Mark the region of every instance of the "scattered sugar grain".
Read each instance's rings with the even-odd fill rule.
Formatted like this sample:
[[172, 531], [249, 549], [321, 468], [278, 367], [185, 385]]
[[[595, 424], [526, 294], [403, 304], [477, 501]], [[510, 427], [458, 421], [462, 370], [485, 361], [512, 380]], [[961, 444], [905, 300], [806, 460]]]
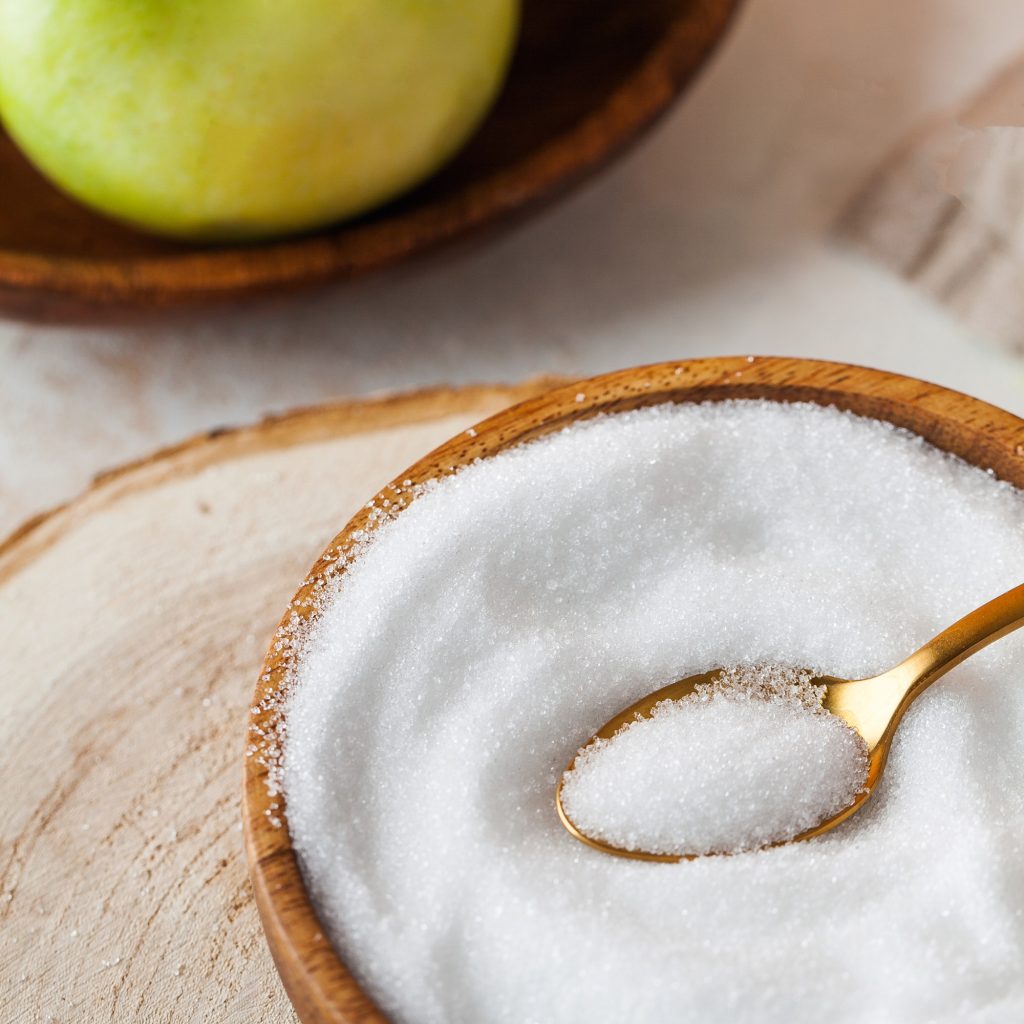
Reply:
[[584, 834], [627, 850], [666, 854], [734, 853], [752, 850], [796, 836], [849, 806], [863, 787], [867, 771], [866, 749], [860, 737], [838, 718], [823, 710], [810, 673], [786, 666], [734, 666], [713, 683], [703, 685], [684, 699], [663, 701], [654, 707], [650, 716], [633, 721], [608, 740], [599, 740], [582, 749], [562, 783], [561, 802], [570, 819]]
[[655, 687], [712, 666], [758, 660], [851, 677], [882, 671], [959, 615], [1024, 579], [1024, 503], [1019, 492], [890, 426], [829, 409], [743, 402], [656, 408], [590, 420], [422, 488], [406, 509], [338, 555], [347, 572], [328, 574], [312, 629], [289, 626], [278, 640], [295, 658], [286, 732], [270, 725], [256, 739], [287, 799], [289, 828], [322, 923], [358, 978], [388, 1015], [399, 1022], [666, 1021], [862, 1024], [866, 1007], [884, 1008], [903, 1024], [1024, 1020], [1024, 857], [1024, 788], [1012, 783], [1024, 774], [1024, 638], [1011, 636], [962, 665], [922, 696], [900, 725], [883, 785], [852, 821], [820, 840], [735, 856], [657, 866], [605, 856], [573, 840], [556, 820], [552, 786], [577, 748], [609, 717]]

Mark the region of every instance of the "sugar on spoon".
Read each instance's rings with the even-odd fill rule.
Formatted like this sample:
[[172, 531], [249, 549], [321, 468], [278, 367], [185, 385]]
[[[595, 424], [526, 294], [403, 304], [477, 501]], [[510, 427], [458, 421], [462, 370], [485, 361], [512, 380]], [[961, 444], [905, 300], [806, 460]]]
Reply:
[[[910, 704], [936, 680], [978, 651], [1024, 625], [1024, 584], [986, 603], [951, 625], [899, 664], [880, 675], [851, 681], [829, 676], [814, 677], [813, 684], [824, 688], [822, 706], [859, 734], [867, 747], [868, 767], [864, 785], [851, 804], [784, 843], [814, 838], [838, 826], [863, 806], [881, 779], [896, 728]], [[688, 696], [700, 685], [712, 683], [724, 670], [717, 669], [682, 679], [649, 694], [614, 716], [585, 743], [583, 749], [598, 740], [608, 740], [633, 721], [650, 717], [655, 706], [664, 701], [676, 701]], [[555, 803], [561, 823], [576, 839], [603, 852], [632, 859], [671, 862], [712, 854], [657, 853], [620, 847], [584, 833], [570, 820], [562, 803], [562, 779], [556, 789]], [[565, 771], [573, 771], [575, 757]]]

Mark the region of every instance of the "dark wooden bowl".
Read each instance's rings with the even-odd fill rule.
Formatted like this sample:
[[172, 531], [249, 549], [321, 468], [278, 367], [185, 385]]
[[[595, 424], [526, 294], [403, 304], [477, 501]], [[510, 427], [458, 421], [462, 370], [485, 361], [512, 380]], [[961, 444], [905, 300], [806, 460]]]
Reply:
[[88, 320], [123, 315], [125, 311], [178, 307], [356, 276], [401, 261], [548, 201], [611, 159], [662, 113], [698, 70], [724, 32], [737, 0], [525, 0], [520, 40], [503, 93], [477, 134], [449, 165], [423, 185], [397, 201], [358, 220], [307, 235], [257, 245], [213, 247], [179, 243], [142, 234], [92, 213], [54, 190], [27, 162], [5, 136], [0, 135], [0, 178], [4, 189], [0, 212], [0, 312], [28, 319]]
[[[599, 413], [618, 412], [664, 402], [696, 402], [754, 398], [831, 405], [905, 427], [939, 447], [1024, 488], [1024, 420], [971, 397], [907, 377], [841, 364], [798, 359], [730, 357], [660, 364], [616, 372], [553, 390], [495, 415], [427, 455], [395, 480], [421, 482]], [[256, 757], [247, 759], [243, 809], [250, 874], [265, 933], [286, 990], [304, 1024], [384, 1024], [385, 1019], [355, 981], [326, 937], [307, 894], [290, 839], [284, 797], [268, 797], [266, 770]], [[281, 623], [284, 629], [293, 617], [309, 618], [318, 582], [356, 531], [375, 528], [366, 506], [331, 543], [292, 600]], [[288, 647], [275, 642], [267, 656], [256, 691], [251, 724], [263, 732], [275, 726], [278, 712], [261, 703], [276, 694], [288, 671]], [[394, 493], [386, 487], [376, 497], [377, 508]], [[267, 815], [279, 817], [284, 824], [274, 828]]]

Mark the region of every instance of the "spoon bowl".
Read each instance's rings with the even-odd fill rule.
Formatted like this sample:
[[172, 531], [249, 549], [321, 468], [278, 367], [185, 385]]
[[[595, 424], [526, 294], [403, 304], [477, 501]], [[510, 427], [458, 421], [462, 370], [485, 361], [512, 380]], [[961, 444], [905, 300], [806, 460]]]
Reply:
[[[841, 720], [861, 737], [867, 749], [868, 766], [863, 786], [846, 807], [792, 838], [768, 845], [777, 846], [811, 839], [826, 833], [851, 817], [865, 804], [882, 778], [896, 729], [907, 709], [928, 687], [973, 654], [1024, 625], [1024, 584], [982, 605], [947, 628], [898, 665], [877, 676], [854, 680], [815, 675], [811, 683], [824, 689], [821, 707]], [[583, 745], [582, 750], [599, 740], [609, 740], [630, 723], [649, 717], [658, 703], [684, 699], [699, 686], [713, 683], [724, 671], [720, 668], [681, 679], [648, 694], [611, 718]], [[560, 821], [573, 837], [600, 852], [631, 859], [661, 862], [671, 862], [721, 854], [716, 852], [688, 854], [651, 852], [620, 847], [581, 831], [568, 815], [562, 801], [563, 774], [556, 787], [555, 804]], [[575, 756], [565, 770], [571, 773], [577, 760]]]

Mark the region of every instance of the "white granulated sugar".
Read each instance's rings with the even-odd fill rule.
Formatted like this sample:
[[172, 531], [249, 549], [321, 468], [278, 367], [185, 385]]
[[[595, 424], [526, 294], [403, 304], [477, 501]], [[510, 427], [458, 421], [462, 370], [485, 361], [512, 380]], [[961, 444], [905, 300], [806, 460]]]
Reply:
[[570, 819], [583, 834], [623, 849], [663, 854], [703, 854], [752, 850], [799, 835], [852, 804], [867, 775], [867, 753], [862, 739], [841, 720], [822, 709], [809, 674], [784, 666], [738, 667], [680, 700], [665, 700], [653, 707], [650, 717], [633, 720], [608, 740], [598, 740], [584, 748], [563, 778], [561, 804]]
[[728, 1022], [1009, 1022], [1024, 1018], [1024, 637], [1010, 636], [947, 675], [912, 707], [897, 734], [885, 780], [862, 812], [823, 839], [740, 855], [654, 865], [607, 856], [573, 839], [556, 818], [553, 789], [575, 751], [611, 716], [657, 687], [718, 665], [777, 663], [850, 678], [885, 670], [963, 613], [1024, 580], [1024, 503], [1019, 492], [889, 426], [818, 407], [741, 402], [654, 408], [595, 420], [475, 465], [425, 491], [379, 533], [343, 576], [332, 580], [319, 618], [298, 651], [282, 771], [289, 825], [320, 918], [352, 970], [385, 1012], [400, 1022]]

